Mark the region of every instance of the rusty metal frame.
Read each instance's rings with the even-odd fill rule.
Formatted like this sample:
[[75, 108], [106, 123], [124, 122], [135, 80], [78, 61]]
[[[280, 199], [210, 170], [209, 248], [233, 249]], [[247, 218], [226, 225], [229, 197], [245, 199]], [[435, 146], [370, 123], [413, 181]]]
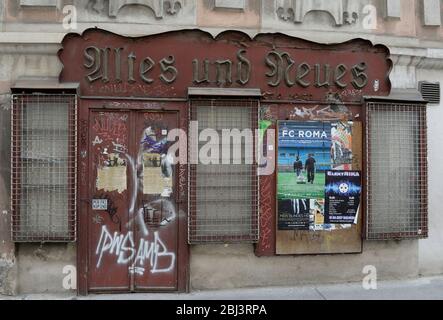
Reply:
[[[364, 111], [366, 122], [366, 126], [364, 138], [365, 148], [365, 165], [364, 204], [366, 213], [364, 223], [364, 235], [367, 240], [393, 240], [416, 239], [428, 238], [428, 182], [427, 147], [426, 102], [422, 100], [402, 100], [378, 97], [366, 98]], [[369, 108], [379, 108], [385, 110], [391, 109], [400, 112], [412, 112], [418, 114], [418, 125], [419, 147], [415, 154], [420, 170], [420, 178], [418, 184], [420, 204], [419, 205], [419, 220], [415, 231], [409, 230], [394, 232], [376, 232], [371, 229], [371, 220], [372, 214], [370, 206], [370, 184], [372, 176], [371, 173], [371, 146], [370, 131], [371, 125], [369, 117]]]
[[[51, 94], [38, 94], [23, 93], [12, 95], [11, 102], [12, 107], [11, 118], [11, 205], [12, 212], [11, 227], [11, 238], [16, 242], [74, 242], [77, 238], [77, 170], [76, 166], [77, 144], [77, 96], [71, 93]], [[67, 236], [56, 236], [52, 235], [48, 232], [25, 232], [25, 235], [21, 230], [21, 220], [20, 205], [22, 194], [22, 177], [20, 171], [23, 165], [22, 144], [22, 129], [23, 125], [21, 115], [27, 103], [42, 103], [46, 101], [53, 103], [59, 102], [68, 104], [67, 117], [66, 122], [68, 128], [67, 139], [67, 184]]]
[[[258, 165], [254, 162], [251, 166], [251, 170], [250, 177], [253, 177], [252, 186], [254, 190], [251, 200], [252, 202], [252, 212], [250, 230], [254, 233], [235, 236], [231, 235], [208, 235], [202, 236], [196, 234], [196, 224], [198, 220], [197, 213], [196, 192], [196, 184], [191, 182], [196, 178], [196, 164], [189, 164], [189, 207], [188, 242], [192, 244], [225, 243], [256, 243], [259, 241], [260, 229], [260, 216], [259, 218], [260, 206], [260, 178], [257, 174]], [[207, 104], [215, 107], [228, 106], [242, 108], [250, 108], [253, 112], [251, 116], [251, 123], [254, 134], [253, 155], [255, 156], [257, 152], [255, 130], [258, 128], [260, 103], [258, 99], [254, 99], [251, 97], [247, 96], [242, 98], [218, 98], [202, 97], [191, 99], [190, 116], [190, 120], [196, 120], [193, 115], [194, 109]]]

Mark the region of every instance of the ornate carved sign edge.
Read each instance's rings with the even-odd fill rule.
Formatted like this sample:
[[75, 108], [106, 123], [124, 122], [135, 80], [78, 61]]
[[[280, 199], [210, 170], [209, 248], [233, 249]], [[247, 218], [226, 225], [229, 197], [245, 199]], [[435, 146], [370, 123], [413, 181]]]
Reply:
[[278, 33], [259, 34], [252, 38], [239, 31], [226, 31], [215, 37], [208, 33], [200, 30], [181, 30], [140, 37], [126, 37], [98, 29], [88, 29], [82, 34], [67, 34], [64, 39], [58, 55], [63, 65], [63, 69], [60, 75], [60, 82], [79, 82], [82, 96], [119, 96], [186, 97], [187, 87], [260, 88], [264, 94], [264, 99], [299, 100], [323, 101], [331, 97], [343, 101], [360, 101], [363, 95], [375, 95], [384, 96], [390, 93], [391, 86], [389, 76], [392, 67], [388, 47], [381, 45], [373, 45], [369, 40], [357, 39], [337, 44], [321, 44]]

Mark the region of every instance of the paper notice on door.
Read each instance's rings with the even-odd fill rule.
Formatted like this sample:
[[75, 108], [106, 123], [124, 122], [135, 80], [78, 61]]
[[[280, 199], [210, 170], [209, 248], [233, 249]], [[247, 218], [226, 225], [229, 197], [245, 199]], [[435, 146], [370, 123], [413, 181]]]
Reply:
[[143, 153], [143, 193], [149, 195], [160, 195], [163, 197], [169, 197], [172, 192], [172, 176], [171, 171], [167, 166], [165, 159], [165, 155], [162, 155], [150, 153]]
[[97, 190], [103, 190], [107, 192], [117, 191], [117, 192], [121, 193], [127, 189], [127, 185], [126, 168], [125, 166], [120, 166], [116, 167], [107, 167], [99, 168], [97, 174]]
[[127, 189], [127, 172], [126, 161], [121, 158], [119, 154], [110, 153], [109, 155], [107, 152], [101, 162], [97, 172], [97, 179], [96, 184], [97, 190], [103, 190], [107, 192], [117, 191], [121, 193]]

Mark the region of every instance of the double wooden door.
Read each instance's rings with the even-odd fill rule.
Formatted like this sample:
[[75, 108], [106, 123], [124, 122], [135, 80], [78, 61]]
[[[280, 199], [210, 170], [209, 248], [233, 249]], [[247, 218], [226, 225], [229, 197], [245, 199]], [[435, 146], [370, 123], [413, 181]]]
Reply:
[[178, 113], [161, 111], [113, 111], [89, 110], [89, 164], [88, 189], [87, 238], [88, 251], [87, 255], [88, 291], [108, 292], [113, 291], [133, 292], [142, 291], [177, 290], [178, 282], [178, 215], [176, 169], [172, 155], [167, 152], [172, 143], [167, 138], [170, 131], [178, 127]]

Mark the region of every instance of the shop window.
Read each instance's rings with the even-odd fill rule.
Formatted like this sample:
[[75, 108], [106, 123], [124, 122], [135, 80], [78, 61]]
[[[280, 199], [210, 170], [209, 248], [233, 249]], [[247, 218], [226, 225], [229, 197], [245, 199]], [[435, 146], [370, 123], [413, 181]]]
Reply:
[[59, 241], [61, 242], [74, 241], [76, 237], [76, 169], [75, 165], [76, 153], [76, 95], [17, 94], [13, 95], [12, 108], [12, 133], [11, 158], [12, 218], [12, 237], [14, 241], [23, 242]]
[[426, 128], [426, 108], [424, 104], [367, 102], [367, 130], [366, 134], [367, 152], [367, 189], [367, 206], [366, 235], [367, 239], [376, 240], [419, 238], [426, 238], [428, 233], [427, 220], [427, 151]]
[[[254, 146], [255, 132], [258, 122], [258, 102], [242, 100], [234, 101], [213, 100], [197, 101], [192, 101], [191, 112], [191, 120], [198, 123], [198, 133], [200, 137], [197, 150], [198, 158], [194, 164], [190, 163], [190, 207], [189, 230], [189, 243], [195, 243], [254, 242], [258, 241], [258, 183], [257, 168], [254, 155], [256, 151]], [[246, 134], [241, 140], [230, 139], [230, 146], [222, 145], [223, 138], [227, 131], [234, 129]], [[219, 151], [209, 164], [204, 158], [208, 153], [203, 151], [210, 147], [216, 147]], [[207, 129], [212, 129], [213, 133], [217, 133], [218, 139], [207, 139]], [[190, 144], [197, 146], [195, 139], [191, 134]], [[248, 133], [253, 133], [247, 139]], [[234, 149], [241, 150], [235, 153]], [[229, 154], [225, 151], [228, 147]]]

